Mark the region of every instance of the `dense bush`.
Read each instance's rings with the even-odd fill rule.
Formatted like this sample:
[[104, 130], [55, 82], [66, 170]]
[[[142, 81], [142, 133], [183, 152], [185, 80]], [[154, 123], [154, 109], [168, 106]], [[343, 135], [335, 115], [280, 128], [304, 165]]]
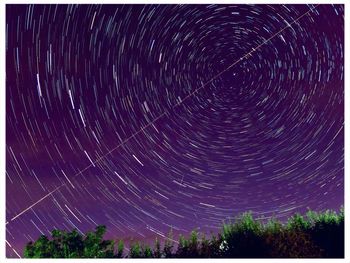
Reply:
[[28, 258], [119, 258], [123, 257], [138, 258], [159, 258], [163, 257], [170, 258], [258, 258], [316, 258], [320, 257], [339, 258], [344, 258], [344, 211], [342, 207], [339, 212], [329, 211], [322, 213], [310, 211], [304, 216], [296, 214], [289, 218], [285, 225], [273, 218], [264, 224], [254, 219], [251, 213], [245, 213], [236, 218], [234, 222], [223, 223], [222, 231], [208, 239], [204, 234], [200, 235], [197, 231], [192, 231], [188, 238], [180, 235], [176, 247], [172, 231], [164, 242], [163, 249], [160, 240], [156, 239], [153, 249], [146, 244], [134, 243], [130, 245], [129, 254], [123, 255], [124, 243], [120, 240], [115, 250], [113, 240], [104, 240], [103, 236], [106, 231], [105, 226], [98, 226], [94, 232], [89, 232], [83, 236], [75, 230], [68, 232], [53, 229], [51, 239], [43, 235], [35, 242], [29, 242], [25, 248], [24, 256]]

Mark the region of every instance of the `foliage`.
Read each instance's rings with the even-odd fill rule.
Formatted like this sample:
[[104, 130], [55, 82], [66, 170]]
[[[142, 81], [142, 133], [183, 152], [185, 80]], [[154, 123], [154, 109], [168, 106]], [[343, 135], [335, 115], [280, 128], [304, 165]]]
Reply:
[[164, 247], [163, 249], [163, 253], [164, 257], [168, 258], [172, 258], [173, 256], [173, 250], [174, 246], [173, 237], [173, 233], [172, 228], [169, 233], [168, 237], [165, 241]]
[[[187, 239], [184, 235], [179, 235], [177, 247], [174, 246], [174, 237], [172, 229], [163, 244], [156, 238], [153, 249], [148, 245], [137, 242], [130, 245], [129, 253], [124, 257], [135, 258], [224, 258], [317, 258], [323, 257], [334, 258], [344, 258], [344, 211], [343, 206], [338, 213], [328, 210], [322, 213], [308, 211], [305, 216], [298, 214], [291, 216], [285, 224], [273, 218], [264, 223], [254, 219], [251, 213], [245, 213], [238, 217], [233, 222], [223, 223], [222, 230], [217, 234], [212, 234], [208, 240], [205, 234], [199, 235], [198, 231], [192, 231]], [[94, 232], [89, 232], [82, 236], [76, 229], [69, 232], [58, 230], [53, 230], [50, 239], [44, 235], [40, 236], [37, 241], [28, 243], [25, 248], [24, 253], [25, 258], [109, 258], [114, 257], [119, 258], [123, 257], [124, 245], [123, 241], [119, 240], [116, 251], [114, 247], [114, 241], [102, 239], [106, 231], [106, 226], [97, 226]]]
[[266, 242], [268, 249], [269, 247], [268, 254], [269, 257], [288, 258], [309, 258], [320, 257], [322, 256], [321, 251], [318, 247], [314, 245], [311, 238], [308, 234], [304, 232], [291, 231], [287, 231], [273, 232], [266, 234]]
[[224, 224], [222, 232], [223, 238], [226, 242], [223, 254], [224, 257], [235, 258], [247, 258], [245, 257], [253, 258], [266, 257], [266, 249], [264, 240], [263, 229], [262, 225], [257, 221], [255, 221], [250, 213], [244, 213], [241, 218], [237, 218], [235, 224]]
[[103, 240], [103, 236], [106, 231], [106, 226], [97, 226], [94, 232], [88, 232], [84, 237], [75, 229], [70, 232], [67, 232], [59, 230], [53, 230], [51, 233], [51, 240], [43, 234], [36, 242], [29, 242], [26, 246], [24, 252], [24, 257], [29, 258], [110, 258], [114, 257], [114, 241], [108, 240]]
[[141, 247], [139, 243], [137, 241], [136, 243], [131, 245], [129, 255], [132, 258], [141, 258]]
[[157, 237], [156, 239], [154, 249], [153, 256], [154, 254], [154, 258], [161, 258], [162, 254], [161, 249], [161, 245]]
[[118, 258], [122, 258], [124, 249], [124, 243], [121, 239], [118, 243], [118, 247], [116, 257]]
[[344, 258], [344, 210], [342, 206], [338, 215], [336, 212], [327, 210], [325, 213], [321, 213], [311, 212], [308, 213], [309, 219], [312, 223], [310, 228], [306, 231], [310, 235], [313, 241], [316, 245], [322, 249], [324, 257], [333, 258]]
[[152, 250], [148, 245], [144, 245], [142, 248], [142, 257], [145, 258], [153, 258], [153, 254]]

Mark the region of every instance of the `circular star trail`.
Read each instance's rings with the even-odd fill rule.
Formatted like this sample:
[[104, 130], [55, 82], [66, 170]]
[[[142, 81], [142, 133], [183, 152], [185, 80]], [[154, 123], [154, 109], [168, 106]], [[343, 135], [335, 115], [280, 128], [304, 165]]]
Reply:
[[258, 217], [278, 216], [282, 218], [296, 212], [303, 212], [308, 208], [319, 210], [338, 209], [344, 200], [344, 130], [344, 68], [343, 21], [344, 9], [341, 5], [42, 5], [6, 5], [6, 181], [7, 255], [16, 258], [16, 251], [20, 254], [25, 243], [54, 229], [77, 229], [83, 232], [93, 229], [97, 224], [106, 224], [109, 238], [149, 240], [165, 235], [172, 226], [175, 233], [187, 233], [195, 227], [204, 232], [217, 231], [223, 221], [249, 209]]

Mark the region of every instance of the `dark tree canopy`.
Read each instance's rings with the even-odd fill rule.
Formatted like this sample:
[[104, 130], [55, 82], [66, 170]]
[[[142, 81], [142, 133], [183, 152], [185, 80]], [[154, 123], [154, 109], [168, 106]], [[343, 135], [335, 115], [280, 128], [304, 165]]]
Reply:
[[122, 257], [124, 247], [122, 241], [119, 241], [118, 248], [116, 255], [114, 249], [114, 241], [110, 240], [104, 240], [103, 237], [106, 231], [106, 227], [102, 225], [96, 227], [95, 231], [86, 233], [84, 236], [74, 229], [70, 232], [58, 230], [53, 230], [51, 234], [51, 239], [48, 239], [44, 234], [35, 242], [29, 242], [25, 248], [24, 255], [27, 258], [103, 258]]
[[106, 231], [106, 226], [97, 226], [94, 232], [89, 232], [83, 235], [76, 230], [69, 232], [58, 230], [53, 230], [50, 239], [44, 235], [40, 236], [37, 241], [28, 243], [24, 252], [25, 258], [119, 258], [123, 257], [136, 258], [277, 258], [318, 258], [322, 257], [335, 258], [344, 258], [344, 211], [342, 207], [339, 212], [329, 211], [318, 213], [310, 211], [304, 216], [296, 214], [288, 219], [287, 223], [283, 224], [275, 219], [271, 219], [265, 224], [254, 219], [251, 213], [245, 213], [236, 218], [234, 222], [224, 223], [221, 231], [208, 240], [203, 233], [200, 238], [198, 231], [192, 231], [188, 238], [180, 235], [176, 247], [172, 229], [162, 245], [157, 238], [152, 249], [148, 244], [137, 242], [131, 244], [127, 255], [123, 255], [124, 243], [120, 239], [116, 249], [114, 240], [104, 240], [103, 237]]

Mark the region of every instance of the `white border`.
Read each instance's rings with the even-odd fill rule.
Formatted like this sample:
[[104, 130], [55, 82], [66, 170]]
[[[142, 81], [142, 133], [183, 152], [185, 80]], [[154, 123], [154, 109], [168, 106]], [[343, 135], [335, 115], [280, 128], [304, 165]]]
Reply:
[[[102, 4], [95, 1], [83, 0], [59, 1], [45, 0], [29, 0], [25, 1], [21, 0], [6, 0], [0, 3], [0, 36], [1, 42], [0, 46], [1, 58], [1, 67], [0, 77], [2, 82], [0, 94], [0, 113], [1, 125], [0, 123], [1, 152], [0, 165], [3, 176], [2, 177], [3, 182], [0, 183], [1, 203], [1, 211], [0, 229], [1, 237], [0, 262], [16, 262], [20, 259], [6, 259], [5, 229], [5, 215], [6, 203], [5, 199], [6, 193], [5, 188], [6, 176], [5, 172], [6, 168], [6, 139], [5, 135], [6, 109], [5, 95], [6, 93], [5, 73], [6, 65], [5, 61], [6, 51], [5, 39], [6, 27], [5, 4], [57, 4], [55, 3], [65, 4], [77, 3], [84, 4]], [[261, 0], [248, 0], [244, 1], [220, 0], [189, 0], [185, 1], [179, 0], [175, 1], [171, 0], [155, 1], [144, 1], [136, 0], [132, 1], [128, 0], [120, 1], [104, 0], [103, 4], [119, 4], [123, 3], [130, 4], [149, 4], [153, 3], [162, 4], [207, 4], [211, 3], [224, 4], [314, 4], [318, 3], [323, 4], [345, 4], [345, 87], [345, 102], [349, 95], [348, 87], [349, 83], [349, 76], [350, 56], [348, 51], [349, 45], [349, 29], [350, 31], [349, 20], [348, 7], [350, 3], [344, 0], [334, 0], [330, 1], [324, 0], [313, 1], [307, 0], [297, 0], [281, 1], [271, 0], [267, 1]], [[298, 261], [317, 262], [323, 261], [332, 262], [347, 262], [350, 258], [350, 253], [349, 246], [350, 242], [349, 227], [350, 221], [347, 215], [350, 207], [346, 199], [344, 205], [346, 215], [345, 218], [345, 259], [298, 259]], [[167, 262], [189, 262], [193, 260], [199, 262], [231, 262], [235, 260], [241, 262], [280, 262], [282, 259], [191, 259], [166, 259]], [[345, 106], [345, 150], [344, 157], [345, 165], [344, 176], [349, 170], [349, 133], [348, 129], [350, 106], [349, 104], [344, 102]], [[111, 261], [108, 259], [78, 259], [73, 262], [90, 262]], [[30, 262], [61, 262], [65, 259], [56, 259], [58, 260], [49, 259], [41, 260], [31, 259]], [[345, 193], [349, 192], [350, 182], [345, 175]], [[137, 262], [152, 262], [157, 261], [157, 259], [138, 259]], [[132, 259], [111, 259], [114, 261], [135, 261]], [[283, 262], [294, 262], [296, 259], [283, 259]]]

